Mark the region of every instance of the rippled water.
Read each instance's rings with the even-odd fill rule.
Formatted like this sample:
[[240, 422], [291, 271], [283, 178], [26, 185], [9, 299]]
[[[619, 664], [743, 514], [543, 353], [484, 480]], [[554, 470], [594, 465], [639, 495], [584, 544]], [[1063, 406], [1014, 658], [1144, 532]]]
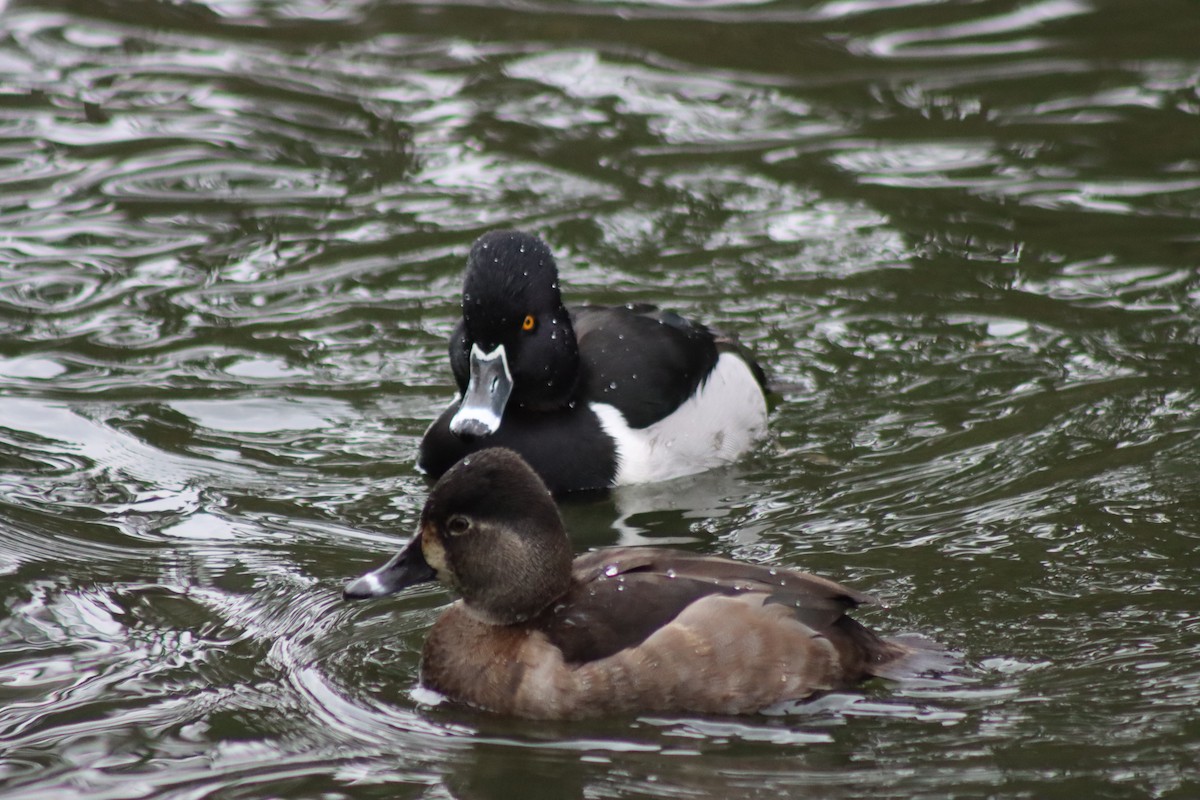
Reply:
[[[1191, 2], [850, 0], [824, 2], [417, 2], [76, 0], [8, 3], [0, 14], [0, 779], [4, 796], [36, 798], [651, 797], [1191, 797], [1200, 792], [1200, 555], [1200, 10]], [[435, 587], [371, 605], [342, 604], [342, 580], [379, 561], [410, 533], [426, 487], [412, 466], [419, 436], [451, 391], [445, 355], [466, 248], [479, 233], [500, 225], [538, 230], [560, 254], [571, 302], [659, 302], [739, 333], [782, 385], [767, 448], [727, 470], [565, 505], [578, 548], [651, 541], [809, 569], [887, 597], [893, 607], [861, 615], [881, 631], [921, 630], [964, 652], [968, 667], [957, 679], [833, 694], [795, 716], [740, 719], [652, 717], [575, 725], [525, 724], [424, 703], [412, 694], [420, 641], [447, 597]]]

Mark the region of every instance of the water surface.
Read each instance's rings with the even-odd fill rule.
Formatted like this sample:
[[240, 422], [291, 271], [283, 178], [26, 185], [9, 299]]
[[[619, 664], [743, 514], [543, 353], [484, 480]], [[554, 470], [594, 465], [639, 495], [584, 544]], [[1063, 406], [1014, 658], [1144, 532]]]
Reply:
[[[0, 789], [19, 798], [1193, 797], [1200, 789], [1200, 614], [1195, 598], [1200, 522], [1200, 9], [1176, 0], [1145, 5], [1094, 0], [743, 2], [116, 2], [9, 2], [0, 13]], [[725, 471], [568, 502], [563, 510], [579, 550], [621, 543], [662, 543], [817, 572], [885, 597], [891, 607], [859, 614], [881, 632], [924, 631], [965, 654], [958, 678], [838, 693], [786, 718], [652, 717], [553, 726], [495, 719], [413, 695], [420, 641], [448, 597], [434, 586], [362, 606], [340, 601], [342, 581], [384, 559], [410, 534], [427, 486], [412, 466], [421, 432], [451, 395], [444, 341], [454, 325], [461, 268], [471, 240], [500, 225], [534, 229], [558, 252], [570, 302], [654, 302], [732, 330], [757, 352], [781, 388], [764, 448]]]

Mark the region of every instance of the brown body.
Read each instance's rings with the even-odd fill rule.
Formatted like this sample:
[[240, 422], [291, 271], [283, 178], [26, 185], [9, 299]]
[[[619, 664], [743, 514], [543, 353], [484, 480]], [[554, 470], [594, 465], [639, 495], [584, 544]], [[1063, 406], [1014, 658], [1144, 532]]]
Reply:
[[[532, 718], [576, 718], [639, 712], [753, 713], [784, 700], [803, 699], [819, 691], [845, 688], [892, 666], [911, 652], [906, 646], [885, 642], [843, 613], [870, 598], [814, 576], [646, 547], [602, 550], [575, 560], [572, 585], [566, 596], [537, 617], [516, 625], [492, 625], [480, 620], [461, 602], [455, 603], [437, 620], [423, 648], [421, 683], [456, 700], [499, 713]], [[683, 592], [661, 590], [683, 586]]]
[[435, 622], [423, 649], [420, 683], [452, 699], [498, 713], [532, 718], [565, 719], [643, 712], [752, 713], [784, 701], [804, 699], [817, 692], [849, 687], [871, 676], [894, 677], [937, 665], [938, 654], [924, 645], [882, 639], [845, 614], [873, 598], [817, 576], [680, 551], [638, 547], [603, 549], [570, 560], [569, 543], [547, 490], [512, 451], [490, 450], [477, 453], [445, 473], [427, 502], [417, 538], [388, 564], [347, 586], [346, 597], [380, 596], [421, 580], [439, 579], [464, 595]]

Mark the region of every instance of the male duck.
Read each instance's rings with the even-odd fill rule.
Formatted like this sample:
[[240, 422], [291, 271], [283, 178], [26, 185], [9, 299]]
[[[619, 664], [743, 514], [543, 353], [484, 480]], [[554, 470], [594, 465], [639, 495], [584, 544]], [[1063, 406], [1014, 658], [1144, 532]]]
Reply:
[[556, 493], [670, 479], [733, 461], [765, 434], [767, 411], [762, 371], [737, 344], [700, 324], [650, 306], [564, 308], [556, 263], [547, 245], [536, 236], [518, 231], [496, 231], [480, 236], [469, 253], [463, 291], [463, 318], [450, 340], [450, 362], [460, 394], [426, 432], [420, 447], [418, 467], [436, 478], [466, 454], [492, 445], [516, 449]]
[[882, 639], [844, 613], [872, 597], [809, 574], [666, 549], [635, 547], [602, 549], [574, 558], [556, 506], [543, 482], [515, 452], [491, 448], [468, 456], [445, 473], [429, 494], [415, 538], [385, 565], [347, 584], [346, 599], [384, 596], [421, 582], [439, 580], [463, 596], [438, 618], [423, 648], [420, 683], [455, 700], [498, 713], [534, 718], [564, 719], [637, 712], [749, 713], [825, 690], [847, 687], [870, 676], [897, 677], [934, 666], [938, 658], [928, 645]]

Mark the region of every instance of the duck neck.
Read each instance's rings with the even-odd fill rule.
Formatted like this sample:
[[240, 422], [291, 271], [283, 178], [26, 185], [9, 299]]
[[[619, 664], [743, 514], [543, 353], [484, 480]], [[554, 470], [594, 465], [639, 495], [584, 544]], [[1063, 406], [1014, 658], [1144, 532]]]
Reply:
[[474, 564], [470, 576], [458, 575], [458, 584], [466, 609], [476, 618], [491, 625], [514, 625], [523, 623], [537, 616], [563, 597], [570, 589], [572, 557], [566, 535], [560, 528], [554, 542], [534, 542], [527, 548], [496, 550], [487, 562]]

